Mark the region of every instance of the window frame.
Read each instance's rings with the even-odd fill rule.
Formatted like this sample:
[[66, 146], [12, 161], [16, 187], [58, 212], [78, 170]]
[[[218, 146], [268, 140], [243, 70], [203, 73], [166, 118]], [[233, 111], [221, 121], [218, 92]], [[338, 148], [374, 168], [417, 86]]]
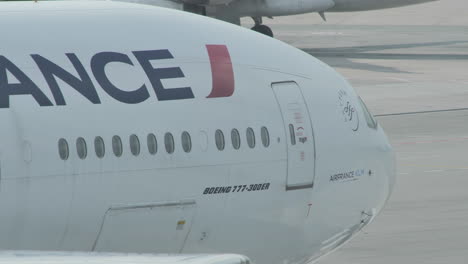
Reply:
[[[116, 135], [115, 134], [112, 138], [112, 148], [113, 152], [116, 157], [122, 157], [124, 149], [123, 148], [123, 144], [120, 136]], [[118, 142], [117, 145], [119, 146], [120, 150], [120, 152], [117, 152], [116, 149], [116, 142]]]
[[[70, 150], [67, 139], [61, 138], [58, 141], [58, 146], [59, 156], [61, 160], [65, 161], [69, 159], [70, 154]], [[64, 147], [65, 153], [62, 153], [62, 147]], [[66, 155], [61, 155], [64, 154]]]
[[[87, 148], [87, 144], [86, 140], [82, 137], [78, 137], [76, 140], [76, 145], [77, 153], [78, 157], [82, 160], [85, 160], [87, 157], [88, 152]], [[80, 150], [83, 150], [83, 152], [80, 152]], [[81, 143], [83, 144], [80, 144]]]
[[[141, 153], [141, 143], [139, 137], [135, 134], [131, 134], [129, 138], [130, 151], [132, 154], [132, 155], [136, 157], [140, 155]], [[138, 148], [136, 149], [134, 149], [134, 146]], [[135, 143], [137, 144], [132, 144]]]
[[[149, 133], [147, 136], [147, 145], [148, 153], [153, 156], [157, 154], [158, 150], [158, 144], [156, 136], [154, 133]], [[155, 143], [151, 145], [150, 146], [150, 142]]]
[[[242, 144], [240, 143], [242, 142], [240, 133], [238, 129], [234, 128], [231, 131], [231, 143], [233, 147], [235, 150], [239, 150], [240, 149]], [[234, 139], [235, 137], [238, 143], [237, 146], [234, 141]]]
[[[172, 133], [170, 132], [166, 132], [164, 136], [164, 143], [166, 151], [166, 153], [171, 154], [173, 154], [175, 151], [175, 141]], [[167, 147], [169, 146], [173, 147], [170, 149]], [[170, 143], [170, 145], [167, 144]]]
[[224, 151], [226, 146], [224, 133], [221, 129], [217, 129], [215, 132], [215, 144], [219, 152], [220, 151]]
[[[183, 149], [185, 153], [190, 153], [192, 150], [192, 140], [189, 132], [185, 131], [183, 131], [181, 135], [181, 141], [182, 149]], [[186, 142], [187, 144], [187, 145], [185, 144]]]
[[270, 134], [267, 127], [266, 126], [262, 126], [261, 129], [261, 137], [262, 145], [266, 148], [268, 148], [269, 147], [271, 143], [271, 139]]
[[246, 135], [247, 145], [248, 145], [250, 149], [254, 149], [256, 146], [256, 138], [254, 129], [252, 127], [248, 127], [246, 130]]
[[[105, 154], [105, 143], [102, 137], [98, 136], [96, 136], [94, 140], [94, 147], [96, 156], [100, 159], [104, 158]], [[102, 153], [98, 153], [98, 145], [96, 144], [102, 144]]]

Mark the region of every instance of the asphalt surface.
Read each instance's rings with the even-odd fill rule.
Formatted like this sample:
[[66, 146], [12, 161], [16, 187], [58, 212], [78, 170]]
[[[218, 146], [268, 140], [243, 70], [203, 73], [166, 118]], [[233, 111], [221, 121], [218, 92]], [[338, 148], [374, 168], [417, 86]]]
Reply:
[[[355, 239], [339, 250], [319, 262], [325, 264], [345, 263], [350, 264], [439, 263], [468, 264], [468, 15], [468, 2], [461, 0], [443, 0], [437, 2], [408, 7], [378, 11], [327, 15], [328, 23], [322, 22], [317, 14], [286, 17], [263, 21], [271, 26], [277, 38], [291, 44], [320, 59], [333, 67], [348, 79], [368, 105], [386, 131], [394, 147], [397, 157], [397, 184], [391, 199], [383, 213]], [[248, 25], [250, 21], [244, 19], [244, 25]]]

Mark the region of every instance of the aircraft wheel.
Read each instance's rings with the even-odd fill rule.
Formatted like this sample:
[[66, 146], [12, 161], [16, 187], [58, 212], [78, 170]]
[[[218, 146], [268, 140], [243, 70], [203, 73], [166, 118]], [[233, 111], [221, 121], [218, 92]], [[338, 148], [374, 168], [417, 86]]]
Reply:
[[262, 24], [258, 25], [256, 25], [251, 29], [253, 30], [260, 33], [268, 36], [273, 37], [273, 33], [271, 29], [267, 26]]

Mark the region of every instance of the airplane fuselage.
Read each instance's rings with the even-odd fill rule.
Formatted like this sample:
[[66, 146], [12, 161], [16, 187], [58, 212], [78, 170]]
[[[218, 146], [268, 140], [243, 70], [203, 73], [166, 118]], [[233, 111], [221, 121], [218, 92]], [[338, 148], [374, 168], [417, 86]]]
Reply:
[[10, 250], [97, 251], [167, 253], [238, 253], [248, 256], [257, 263], [301, 263], [318, 258], [346, 242], [381, 211], [393, 187], [394, 167], [391, 148], [381, 126], [373, 127], [359, 98], [347, 82], [329, 67], [306, 54], [277, 41], [234, 26], [190, 14], [152, 7], [112, 3], [25, 3], [21, 4], [2, 4], [1, 25], [15, 25], [0, 28], [3, 38], [0, 48], [0, 118], [3, 124], [0, 134], [0, 248]]

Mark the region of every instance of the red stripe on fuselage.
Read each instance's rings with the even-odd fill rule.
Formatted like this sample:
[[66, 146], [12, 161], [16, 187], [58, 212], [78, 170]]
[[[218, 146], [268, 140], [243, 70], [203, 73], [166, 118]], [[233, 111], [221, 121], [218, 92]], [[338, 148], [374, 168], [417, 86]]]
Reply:
[[206, 45], [207, 50], [211, 65], [212, 79], [212, 90], [210, 94], [207, 98], [230, 97], [234, 93], [235, 87], [234, 74], [231, 60], [229, 52], [225, 45]]

